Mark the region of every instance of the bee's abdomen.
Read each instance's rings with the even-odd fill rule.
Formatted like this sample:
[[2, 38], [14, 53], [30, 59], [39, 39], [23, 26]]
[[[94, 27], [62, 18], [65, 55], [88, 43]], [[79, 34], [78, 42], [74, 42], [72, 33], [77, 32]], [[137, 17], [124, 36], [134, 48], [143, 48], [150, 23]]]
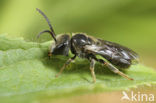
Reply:
[[127, 60], [122, 58], [120, 59], [108, 59], [108, 61], [112, 63], [112, 64], [121, 68], [126, 68], [130, 67], [131, 63], [131, 60]]

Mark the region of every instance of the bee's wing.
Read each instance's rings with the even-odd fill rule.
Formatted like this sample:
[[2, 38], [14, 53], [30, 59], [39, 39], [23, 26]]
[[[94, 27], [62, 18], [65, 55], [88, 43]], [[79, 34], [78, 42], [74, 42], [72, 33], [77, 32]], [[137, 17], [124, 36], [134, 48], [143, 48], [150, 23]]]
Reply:
[[106, 45], [108, 50], [109, 49], [110, 49], [116, 52], [120, 53], [121, 56], [125, 56], [126, 59], [126, 56], [129, 56], [130, 59], [138, 59], [139, 57], [137, 53], [130, 49], [126, 47], [119, 44], [108, 41], [101, 40], [102, 45]]
[[113, 64], [118, 65], [122, 67], [122, 63], [124, 65], [125, 63], [125, 66], [129, 66], [130, 65], [132, 60], [138, 61], [138, 57], [137, 53], [136, 53], [130, 49], [126, 47], [120, 45], [116, 43], [111, 42], [99, 39], [98, 40], [99, 43], [96, 43], [91, 45], [87, 45], [85, 46], [85, 50], [86, 50], [94, 54], [99, 55], [100, 55], [109, 61]]

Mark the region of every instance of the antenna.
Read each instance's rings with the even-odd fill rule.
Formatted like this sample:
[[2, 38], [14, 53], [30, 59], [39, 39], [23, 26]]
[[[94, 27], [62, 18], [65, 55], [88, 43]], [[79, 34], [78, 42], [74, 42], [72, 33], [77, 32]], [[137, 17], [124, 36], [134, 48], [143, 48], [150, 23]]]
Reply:
[[46, 32], [50, 33], [53, 38], [55, 41], [56, 42], [57, 42], [55, 33], [50, 22], [48, 18], [40, 9], [36, 8], [37, 11], [44, 17], [48, 24], [50, 28], [50, 30], [45, 30], [41, 32], [37, 35], [37, 38], [39, 38], [41, 34], [46, 33]]

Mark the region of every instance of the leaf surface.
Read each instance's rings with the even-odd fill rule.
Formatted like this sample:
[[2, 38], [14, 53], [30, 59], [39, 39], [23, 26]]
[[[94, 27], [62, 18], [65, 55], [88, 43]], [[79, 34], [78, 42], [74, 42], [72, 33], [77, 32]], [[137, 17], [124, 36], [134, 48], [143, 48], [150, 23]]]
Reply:
[[115, 74], [108, 70], [108, 68], [104, 67], [99, 64], [96, 64], [95, 70], [97, 81], [96, 83], [92, 83], [92, 79], [89, 68], [89, 61], [77, 58], [63, 73], [59, 78], [55, 78], [56, 73], [58, 73], [60, 69], [65, 62], [69, 57], [59, 56], [52, 56], [51, 60], [47, 57], [48, 49], [49, 45], [50, 47], [51, 42], [39, 43], [31, 42], [27, 42], [22, 39], [16, 39], [8, 38], [4, 35], [0, 35], [0, 102], [15, 102], [30, 103], [36, 101], [41, 101], [50, 98], [74, 95], [85, 93], [106, 91], [125, 90], [133, 87], [137, 87], [139, 85], [148, 84], [146, 85], [152, 84], [156, 84], [156, 73], [153, 68], [149, 68], [141, 64], [131, 66], [131, 67], [123, 72], [130, 76], [130, 77], [134, 78], [134, 81], [130, 81], [120, 76]]

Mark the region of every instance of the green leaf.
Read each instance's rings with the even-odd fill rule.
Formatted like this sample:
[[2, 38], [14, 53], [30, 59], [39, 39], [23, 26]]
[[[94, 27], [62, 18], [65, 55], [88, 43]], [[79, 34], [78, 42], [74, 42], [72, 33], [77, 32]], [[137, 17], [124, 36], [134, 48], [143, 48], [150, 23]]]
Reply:
[[22, 39], [17, 39], [9, 38], [3, 35], [0, 35], [0, 103], [13, 102], [19, 103], [18, 102], [26, 103], [45, 100], [50, 98], [75, 95], [85, 93], [95, 92], [108, 91], [122, 90], [126, 90], [133, 87], [138, 87], [136, 86], [145, 84], [149, 85], [152, 84], [156, 84], [156, 72], [152, 69], [145, 66], [141, 64], [131, 66], [130, 68], [124, 71], [125, 73], [134, 79], [134, 81], [130, 81], [120, 76], [115, 74], [108, 70], [108, 68], [104, 67], [99, 64], [96, 65], [95, 74], [96, 72], [97, 82], [92, 84], [92, 79], [89, 68], [89, 61], [77, 58], [62, 74], [59, 78], [55, 78], [55, 74], [59, 71], [62, 66], [69, 57], [59, 56], [54, 56], [50, 59], [47, 58], [48, 49], [51, 43], [51, 41], [43, 43], [27, 42]]

